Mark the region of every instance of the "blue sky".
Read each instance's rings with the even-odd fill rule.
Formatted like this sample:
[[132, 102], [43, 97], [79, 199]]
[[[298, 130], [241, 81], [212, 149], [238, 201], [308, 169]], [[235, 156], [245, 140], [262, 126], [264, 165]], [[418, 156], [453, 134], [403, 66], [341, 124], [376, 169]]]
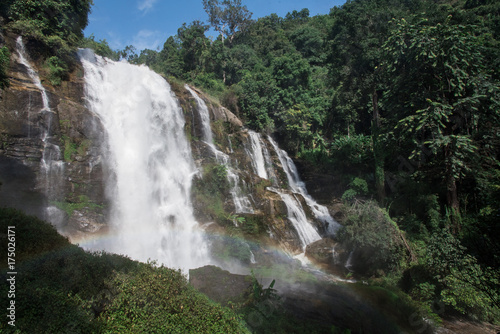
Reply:
[[[188, 24], [195, 20], [207, 22], [208, 17], [203, 8], [202, 0], [95, 0], [89, 19], [89, 24], [84, 32], [86, 37], [93, 33], [97, 40], [105, 39], [113, 49], [122, 49], [128, 45], [134, 45], [138, 51], [146, 48], [153, 49], [162, 48], [165, 41], [168, 37], [176, 34], [178, 29], [184, 22]], [[242, 2], [253, 14], [251, 18], [255, 19], [275, 13], [283, 18], [288, 12], [309, 8], [311, 16], [322, 14], [328, 14], [332, 7], [342, 5], [346, 0], [310, 0], [306, 1], [294, 0], [243, 0]], [[209, 31], [207, 35], [216, 36], [215, 32]]]

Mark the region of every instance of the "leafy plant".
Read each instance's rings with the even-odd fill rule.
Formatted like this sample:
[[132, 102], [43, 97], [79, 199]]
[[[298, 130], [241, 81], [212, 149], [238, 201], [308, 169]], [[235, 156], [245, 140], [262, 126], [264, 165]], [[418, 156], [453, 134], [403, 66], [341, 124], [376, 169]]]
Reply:
[[368, 186], [367, 182], [363, 179], [357, 177], [349, 184], [350, 188], [350, 189], [346, 190], [342, 196], [342, 200], [347, 201], [351, 201], [357, 196], [362, 196], [367, 194], [368, 192]]
[[46, 60], [46, 66], [48, 67], [49, 71], [49, 79], [52, 85], [55, 86], [59, 86], [68, 73], [68, 69], [66, 63], [56, 56], [52, 56]]
[[466, 249], [446, 228], [433, 234], [429, 242], [427, 263], [429, 267], [430, 272], [434, 273], [434, 277], [439, 283], [439, 289], [440, 299], [446, 304], [463, 313], [473, 314], [480, 319], [491, 321], [498, 318], [500, 314], [500, 282], [498, 269], [482, 266], [478, 263], [476, 258], [471, 255], [466, 253]]
[[7, 47], [3, 46], [0, 50], [0, 89], [3, 89], [9, 86], [9, 82], [7, 72], [9, 68], [10, 62], [10, 53]]
[[358, 262], [357, 269], [367, 274], [374, 274], [379, 270], [390, 270], [396, 267], [402, 259], [402, 241], [395, 223], [388, 216], [375, 202], [371, 201], [362, 202], [358, 201], [350, 205], [345, 206], [346, 219], [343, 226], [337, 233], [337, 238], [354, 250], [355, 259], [354, 262]]

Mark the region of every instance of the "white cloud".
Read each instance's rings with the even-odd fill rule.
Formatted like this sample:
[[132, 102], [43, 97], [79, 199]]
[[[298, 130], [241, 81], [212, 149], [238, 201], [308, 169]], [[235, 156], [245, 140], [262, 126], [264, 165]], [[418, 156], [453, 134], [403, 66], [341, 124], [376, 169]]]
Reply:
[[154, 5], [158, 0], [140, 0], [138, 3], [138, 9], [144, 13], [146, 13], [152, 9]]
[[159, 47], [161, 48], [166, 39], [166, 34], [159, 31], [155, 31], [149, 30], [143, 29], [145, 30], [141, 30], [135, 34], [130, 44], [134, 45], [138, 53], [142, 50], [147, 48], [148, 49], [155, 50]]
[[114, 50], [122, 49], [124, 48], [121, 36], [112, 31], [107, 31], [107, 37], [106, 39], [110, 47]]

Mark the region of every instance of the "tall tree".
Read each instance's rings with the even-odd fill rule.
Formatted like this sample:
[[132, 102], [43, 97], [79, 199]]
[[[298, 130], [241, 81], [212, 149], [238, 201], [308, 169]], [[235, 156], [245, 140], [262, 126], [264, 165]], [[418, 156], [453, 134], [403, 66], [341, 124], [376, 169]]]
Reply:
[[332, 83], [335, 88], [333, 103], [335, 112], [343, 112], [347, 134], [361, 130], [366, 133], [372, 132], [375, 184], [379, 203], [385, 199], [384, 165], [385, 155], [381, 136], [381, 116], [379, 111], [378, 94], [379, 82], [376, 69], [379, 64], [381, 56], [381, 46], [388, 35], [388, 21], [393, 17], [398, 17], [405, 10], [404, 6], [399, 7], [391, 6], [387, 0], [364, 0], [348, 2], [340, 8], [336, 7], [330, 13], [334, 20], [330, 33], [330, 51], [329, 55], [330, 73], [331, 78], [335, 78], [335, 82]]
[[409, 158], [417, 158], [421, 156], [421, 142], [431, 153], [433, 159], [425, 162], [432, 167], [428, 172], [434, 175], [439, 172], [443, 178], [446, 195], [446, 202], [452, 213], [452, 225], [456, 231], [460, 228], [459, 221], [460, 206], [458, 189], [460, 180], [468, 173], [481, 171], [479, 150], [483, 128], [497, 128], [500, 120], [499, 84], [490, 75], [490, 67], [483, 54], [482, 38], [474, 34], [475, 27], [451, 23], [451, 16], [445, 22], [430, 26], [425, 19], [416, 24], [412, 24], [403, 19], [394, 22], [394, 28], [384, 47], [386, 63], [384, 67], [388, 77], [384, 94], [384, 105], [388, 112], [399, 119], [398, 126], [399, 133], [407, 136], [408, 140], [413, 143], [413, 151]]
[[68, 1], [56, 0], [32, 1], [13, 0], [7, 10], [8, 20], [19, 22], [18, 28], [22, 27], [24, 29], [35, 37], [40, 33], [46, 36], [54, 35], [64, 39], [71, 45], [76, 44], [83, 36], [83, 29], [88, 25], [88, 14], [90, 13], [93, 0], [72, 0]]
[[208, 49], [210, 42], [205, 36], [205, 33], [210, 27], [199, 21], [194, 21], [187, 26], [185, 22], [178, 30], [178, 36], [180, 41], [181, 53], [183, 59], [184, 73], [194, 72], [195, 73], [200, 72], [204, 61], [203, 56], [204, 52]]
[[237, 31], [243, 30], [250, 21], [252, 13], [248, 11], [247, 7], [241, 3], [241, 0], [224, 0], [220, 2], [219, 0], [203, 0], [204, 8], [209, 17], [209, 23], [215, 30], [219, 32], [223, 42], [226, 37], [231, 45]]

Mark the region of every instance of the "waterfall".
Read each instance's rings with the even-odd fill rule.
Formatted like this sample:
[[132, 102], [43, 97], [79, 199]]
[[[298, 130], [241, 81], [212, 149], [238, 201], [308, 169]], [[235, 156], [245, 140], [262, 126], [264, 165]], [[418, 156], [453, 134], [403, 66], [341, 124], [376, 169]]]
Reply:
[[90, 50], [80, 50], [79, 55], [84, 68], [86, 98], [89, 109], [98, 115], [107, 133], [108, 164], [111, 176], [108, 181], [107, 189], [111, 202], [111, 216], [110, 227], [117, 237], [103, 245], [94, 244], [91, 248], [123, 253], [137, 260], [155, 259], [166, 265], [186, 270], [209, 263], [208, 247], [194, 217], [190, 198], [192, 179], [196, 171], [189, 144], [184, 132], [185, 119], [180, 107], [166, 80], [145, 66], [137, 66], [122, 62], [115, 62], [93, 54]]
[[251, 159], [252, 165], [256, 174], [260, 177], [272, 181], [274, 187], [277, 185], [276, 181], [277, 181], [272, 162], [269, 152], [266, 145], [262, 141], [261, 135], [259, 133], [249, 130], [248, 129], [249, 139], [249, 149], [245, 150]]
[[350, 252], [347, 260], [344, 267], [349, 270], [353, 269], [352, 268], [352, 260], [355, 249]]
[[185, 89], [187, 89], [194, 98], [197, 103], [199, 111], [199, 115], [201, 119], [202, 131], [202, 140], [214, 149], [215, 149], [213, 142], [213, 137], [211, 128], [210, 123], [210, 117], [208, 109], [205, 102], [200, 98], [196, 92], [191, 89], [188, 85], [184, 85]]
[[293, 161], [283, 149], [282, 151], [271, 137], [268, 138], [278, 156], [281, 164], [286, 174], [290, 189], [294, 192], [299, 193], [303, 196], [307, 204], [310, 208], [316, 218], [322, 222], [330, 235], [334, 235], [341, 225], [333, 219], [325, 206], [318, 204], [307, 192], [304, 182], [301, 180], [295, 165]]
[[27, 68], [28, 74], [32, 80], [34, 84], [40, 91], [42, 99], [43, 105], [43, 109], [40, 111], [50, 111], [49, 105], [49, 101], [48, 96], [45, 89], [41, 83], [40, 79], [36, 71], [32, 67], [27, 59], [27, 57], [23, 41], [20, 35], [16, 40], [16, 47], [20, 62]]
[[230, 157], [226, 154], [217, 149], [213, 143], [213, 139], [210, 124], [210, 120], [208, 108], [204, 100], [199, 97], [198, 94], [187, 85], [184, 87], [190, 92], [197, 102], [200, 118], [202, 123], [203, 141], [208, 144], [214, 154], [216, 161], [226, 167], [228, 181], [231, 187], [231, 194], [235, 208], [235, 213], [253, 213], [253, 207], [248, 197], [243, 192], [240, 186], [240, 179], [237, 173], [231, 165]]
[[302, 246], [302, 250], [305, 251], [305, 247], [309, 244], [313, 242], [322, 239], [318, 233], [312, 225], [308, 221], [305, 213], [300, 203], [293, 197], [291, 195], [279, 192], [280, 195], [287, 208], [288, 218], [291, 221], [297, 232]]
[[[295, 197], [275, 188], [268, 188], [272, 191], [280, 195], [287, 208], [287, 216], [297, 232], [303, 251], [307, 245], [322, 238], [308, 220], [301, 204]], [[275, 178], [269, 153], [266, 146], [261, 144], [261, 138], [259, 134], [249, 130], [249, 149], [246, 150], [252, 162], [252, 165], [256, 174], [263, 178], [268, 179], [269, 175]], [[283, 165], [282, 156], [284, 151], [280, 150], [275, 142], [271, 141], [274, 149], [279, 156], [286, 174], [290, 176], [289, 165]], [[297, 183], [301, 181], [295, 173], [297, 179], [291, 180], [295, 183], [289, 182], [291, 191], [301, 194], [303, 193], [298, 190]]]
[[250, 146], [250, 150], [247, 150], [247, 153], [251, 158], [252, 165], [257, 175], [262, 178], [268, 179], [268, 174], [267, 174], [265, 162], [259, 134], [253, 131], [248, 131], [249, 137]]
[[[59, 195], [62, 187], [61, 182], [63, 178], [64, 168], [64, 164], [61, 158], [61, 151], [59, 146], [52, 142], [53, 138], [50, 131], [53, 121], [54, 111], [50, 108], [48, 95], [37, 73], [33, 68], [28, 60], [28, 58], [21, 35], [16, 40], [16, 49], [20, 63], [26, 67], [27, 72], [33, 83], [40, 92], [42, 100], [42, 108], [38, 111], [44, 118], [42, 125], [42, 130], [40, 136], [43, 145], [42, 156], [40, 163], [41, 177], [41, 184], [49, 203], [53, 201], [60, 200]], [[49, 204], [46, 209], [45, 214], [45, 219], [49, 221], [56, 226], [61, 226], [63, 219], [63, 212], [56, 207]]]

